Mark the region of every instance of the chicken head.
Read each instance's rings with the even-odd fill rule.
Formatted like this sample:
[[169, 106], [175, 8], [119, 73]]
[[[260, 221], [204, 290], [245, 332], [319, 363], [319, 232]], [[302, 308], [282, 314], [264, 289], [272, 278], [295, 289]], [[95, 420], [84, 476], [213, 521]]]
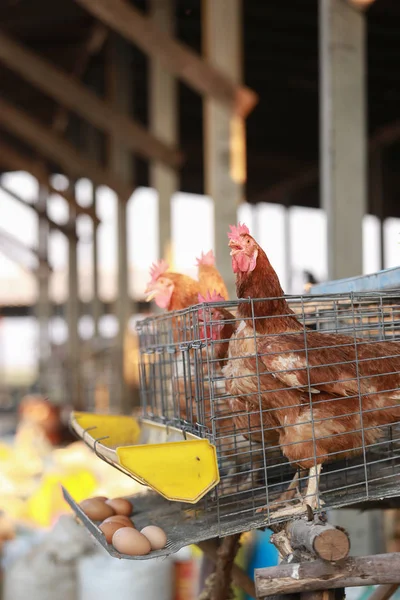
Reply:
[[154, 299], [159, 308], [165, 309], [169, 306], [174, 289], [174, 282], [169, 278], [167, 273], [169, 266], [163, 259], [152, 265], [150, 269], [150, 274], [151, 278], [147, 285], [145, 292], [146, 296], [146, 301], [150, 301]]
[[248, 227], [244, 224], [239, 223], [238, 226], [230, 226], [231, 231], [228, 233], [229, 241], [229, 246], [231, 250], [230, 254], [232, 258], [232, 266], [234, 273], [250, 273], [255, 269], [256, 265], [259, 248], [257, 243], [250, 234]]
[[[209, 309], [200, 310], [198, 314], [198, 321], [203, 324], [199, 326], [199, 330], [200, 338], [215, 341], [221, 339], [221, 332], [224, 325], [223, 316], [216, 307], [209, 307]], [[208, 291], [204, 297], [199, 293], [198, 298], [200, 303], [212, 303], [226, 300], [214, 290], [212, 294]]]

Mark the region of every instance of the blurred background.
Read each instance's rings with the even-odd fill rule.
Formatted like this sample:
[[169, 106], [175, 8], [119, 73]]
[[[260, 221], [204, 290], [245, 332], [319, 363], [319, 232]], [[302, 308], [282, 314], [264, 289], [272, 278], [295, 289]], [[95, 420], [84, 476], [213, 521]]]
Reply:
[[[229, 225], [243, 220], [266, 251], [281, 280], [285, 293], [302, 294], [318, 282], [370, 273], [398, 266], [400, 221], [400, 75], [400, 6], [397, 0], [305, 0], [301, 2], [209, 0], [0, 0], [0, 510], [4, 511], [0, 533], [2, 540], [48, 529], [66, 509], [58, 485], [63, 482], [77, 501], [97, 492], [112, 495], [134, 493], [138, 486], [100, 462], [72, 437], [66, 424], [70, 409], [130, 414], [140, 409], [135, 323], [156, 309], [144, 302], [150, 264], [163, 256], [174, 270], [196, 276], [196, 257], [212, 248], [232, 297], [234, 288], [226, 235]], [[354, 534], [359, 553], [382, 550], [388, 538], [373, 535], [373, 517], [359, 518]], [[266, 566], [275, 560], [266, 534], [249, 535], [247, 565]], [[170, 598], [193, 598], [194, 591], [165, 586]], [[188, 550], [181, 563], [197, 565], [196, 554]], [[196, 578], [187, 566], [176, 581]]]

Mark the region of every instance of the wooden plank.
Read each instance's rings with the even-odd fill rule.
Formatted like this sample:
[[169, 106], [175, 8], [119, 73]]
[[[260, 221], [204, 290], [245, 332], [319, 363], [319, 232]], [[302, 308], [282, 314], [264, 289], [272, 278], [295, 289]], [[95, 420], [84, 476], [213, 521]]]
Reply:
[[331, 563], [321, 560], [299, 563], [281, 564], [277, 566], [255, 570], [255, 582], [257, 598], [264, 598], [271, 595], [307, 592], [324, 589], [335, 589], [347, 587], [387, 584], [400, 584], [400, 553], [387, 554], [357, 557], [350, 557], [338, 563]]
[[82, 207], [76, 203], [75, 196], [68, 191], [59, 191], [51, 185], [49, 173], [45, 167], [20, 152], [18, 152], [11, 146], [5, 142], [0, 140], [0, 163], [5, 168], [12, 170], [19, 170], [28, 172], [37, 179], [40, 184], [47, 187], [51, 193], [57, 194], [61, 196], [67, 201], [70, 206], [73, 206], [78, 214], [84, 214], [90, 216], [96, 224], [100, 222], [92, 207]]
[[137, 123], [127, 115], [115, 112], [111, 106], [72, 77], [23, 46], [8, 35], [0, 31], [0, 60], [15, 72], [37, 87], [44, 93], [49, 95], [62, 105], [77, 113], [95, 126], [119, 139], [126, 146], [145, 158], [158, 160], [174, 168], [179, 166], [182, 162], [182, 155], [175, 149], [159, 141], [153, 136], [141, 125]]
[[218, 101], [232, 110], [240, 116], [245, 117], [252, 111], [258, 100], [258, 96], [253, 90], [235, 83], [220, 70], [208, 63], [185, 45], [175, 40], [169, 35], [154, 25], [153, 21], [124, 0], [76, 0], [78, 4], [87, 9], [90, 13], [138, 47], [152, 58], [159, 59], [168, 70], [201, 94]]
[[13, 191], [9, 189], [0, 182], [0, 190], [1, 190], [19, 203], [33, 210], [45, 220], [49, 226], [50, 229], [59, 231], [67, 237], [76, 237], [76, 233], [72, 227], [68, 225], [61, 225], [52, 220], [46, 213], [35, 204], [30, 203], [25, 200], [20, 196]]
[[76, 179], [82, 176], [87, 176], [98, 185], [105, 185], [114, 190], [121, 199], [126, 200], [131, 196], [132, 189], [121, 182], [114, 172], [102, 167], [79, 152], [76, 148], [53, 133], [43, 125], [19, 109], [10, 104], [0, 97], [0, 121], [7, 130], [30, 144], [48, 159], [59, 164], [69, 175]]

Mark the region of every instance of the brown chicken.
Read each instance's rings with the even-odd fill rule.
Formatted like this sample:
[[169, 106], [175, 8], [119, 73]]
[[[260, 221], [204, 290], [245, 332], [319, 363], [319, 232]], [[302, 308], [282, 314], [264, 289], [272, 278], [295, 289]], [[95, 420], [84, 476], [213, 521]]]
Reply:
[[224, 281], [215, 264], [215, 257], [213, 251], [211, 250], [204, 254], [202, 251], [200, 258], [197, 259], [198, 273], [198, 277], [200, 289], [200, 293], [204, 296], [209, 292], [214, 292], [222, 297], [222, 299], [229, 300], [228, 292]]
[[[324, 462], [363, 452], [380, 438], [383, 426], [400, 421], [400, 342], [376, 342], [344, 335], [318, 332], [306, 329], [286, 303], [278, 277], [263, 250], [249, 234], [247, 226], [238, 224], [229, 234], [233, 270], [236, 274], [237, 298], [255, 300], [240, 303], [238, 313], [242, 319], [229, 345], [229, 360], [224, 369], [228, 390], [232, 396], [243, 399], [249, 406], [263, 411], [263, 429], [276, 430], [282, 452], [294, 466], [311, 470], [307, 493], [307, 503], [314, 509], [320, 504], [317, 492], [320, 472]], [[275, 512], [276, 517], [304, 511], [304, 505]]]
[[145, 291], [147, 302], [154, 299], [158, 307], [165, 309], [169, 311], [183, 309], [198, 303], [198, 295], [200, 291], [198, 282], [187, 275], [168, 271], [169, 266], [165, 260], [161, 260], [153, 264], [150, 269], [150, 280]]

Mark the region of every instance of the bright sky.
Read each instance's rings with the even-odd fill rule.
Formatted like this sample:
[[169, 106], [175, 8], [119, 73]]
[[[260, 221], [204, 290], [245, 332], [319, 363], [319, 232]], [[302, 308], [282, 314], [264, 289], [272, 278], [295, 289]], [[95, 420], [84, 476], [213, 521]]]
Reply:
[[[280, 278], [286, 292], [301, 293], [303, 288], [302, 270], [310, 270], [317, 279], [325, 279], [327, 260], [325, 214], [319, 209], [293, 207], [287, 212], [282, 205], [263, 204], [258, 206], [242, 205], [238, 212], [239, 220], [246, 222], [254, 235], [266, 251]], [[173, 268], [195, 275], [195, 257], [213, 247], [214, 226], [213, 203], [208, 197], [177, 193], [172, 201]], [[128, 252], [130, 275], [130, 289], [133, 296], [140, 298], [147, 280], [149, 266], [158, 256], [157, 196], [153, 189], [138, 188], [128, 203]], [[98, 190], [98, 214], [102, 221], [99, 229], [100, 295], [105, 300], [115, 300], [116, 290], [117, 241], [116, 234], [117, 203], [115, 194], [106, 187]], [[0, 366], [30, 368], [35, 365], [35, 349], [37, 334], [34, 318], [4, 319], [0, 322]], [[18, 203], [0, 190], [0, 227], [31, 247], [37, 247], [37, 218], [34, 212]], [[63, 235], [52, 231], [49, 246], [49, 258], [54, 271], [51, 283], [51, 293], [58, 303], [66, 298], [67, 291], [68, 244]], [[78, 231], [81, 237], [78, 247], [81, 298], [90, 300], [92, 293], [92, 226], [89, 218], [81, 215], [78, 220]], [[368, 214], [364, 220], [364, 274], [380, 270], [380, 230], [378, 220]], [[14, 286], [26, 285], [35, 294], [35, 282], [33, 277], [24, 273], [20, 266], [0, 254], [0, 294], [11, 293]], [[2, 183], [28, 201], [35, 203], [38, 191], [37, 181], [25, 172], [3, 175]], [[386, 267], [398, 265], [400, 219], [388, 219], [384, 224]], [[49, 216], [60, 224], [68, 219], [68, 205], [61, 196], [53, 195], [49, 201]], [[65, 322], [60, 317], [51, 323], [51, 336], [56, 343], [63, 343], [68, 334]], [[79, 203], [83, 205], [91, 204], [91, 182], [83, 179], [78, 182], [76, 192]], [[116, 331], [113, 316], [103, 318], [101, 326], [104, 335], [113, 336]], [[82, 337], [91, 338], [93, 327], [90, 316], [81, 320], [80, 329]], [[68, 183], [61, 175], [53, 178], [54, 186], [64, 186]], [[290, 239], [290, 244], [285, 245], [285, 239]], [[291, 275], [287, 270], [291, 264]]]

